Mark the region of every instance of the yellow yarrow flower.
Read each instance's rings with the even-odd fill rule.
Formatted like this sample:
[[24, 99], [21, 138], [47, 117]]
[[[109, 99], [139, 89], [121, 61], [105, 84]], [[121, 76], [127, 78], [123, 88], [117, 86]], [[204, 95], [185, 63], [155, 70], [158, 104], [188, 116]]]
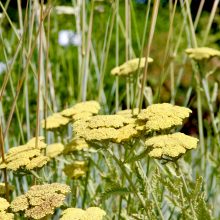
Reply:
[[41, 121], [42, 128], [44, 128], [48, 130], [51, 130], [59, 128], [68, 124], [71, 120], [70, 118], [67, 118], [58, 113], [55, 113], [50, 116], [46, 118], [47, 119]]
[[146, 108], [146, 109], [142, 110], [138, 116], [138, 119], [146, 122], [145, 129], [148, 131], [158, 131], [170, 129], [174, 127], [179, 126], [183, 124], [183, 120], [189, 117], [191, 110], [187, 108], [173, 105], [168, 103], [163, 103], [161, 104], [153, 104]]
[[177, 133], [165, 135], [161, 135], [150, 138], [146, 140], [145, 145], [149, 151], [149, 156], [152, 157], [159, 159], [166, 159], [166, 157], [173, 159], [178, 158], [183, 154], [185, 154], [187, 150], [193, 149], [197, 148], [198, 140], [199, 139], [184, 134], [179, 132]]
[[8, 208], [10, 205], [7, 201], [6, 199], [0, 197], [0, 211], [4, 211], [4, 210], [8, 209]]
[[40, 219], [53, 214], [55, 208], [60, 207], [63, 203], [65, 199], [66, 194], [70, 192], [70, 187], [64, 184], [54, 183], [53, 184], [35, 185], [30, 188], [30, 190], [23, 195], [17, 197], [12, 201], [11, 206], [12, 210], [15, 212], [24, 211], [27, 218]]
[[63, 152], [64, 154], [68, 154], [75, 151], [87, 150], [89, 147], [88, 143], [84, 140], [86, 139], [80, 138], [74, 138], [71, 142], [66, 145]]
[[39, 137], [37, 146], [35, 148], [36, 142], [36, 138], [33, 138], [27, 142], [27, 144], [16, 147], [10, 148], [8, 152], [5, 156], [5, 162], [4, 164], [1, 160], [0, 165], [0, 169], [6, 168], [10, 170], [16, 171], [19, 169], [24, 169], [28, 170], [36, 168], [39, 168], [46, 164], [49, 160], [49, 157], [45, 157], [42, 153], [42, 149], [46, 147], [46, 145], [43, 141], [44, 137]]
[[116, 113], [118, 115], [123, 115], [121, 116], [129, 118], [136, 117], [139, 113], [139, 109], [138, 108], [134, 108], [133, 111], [131, 109], [121, 110]]
[[200, 61], [198, 60], [208, 59], [215, 56], [220, 56], [220, 51], [217, 50], [212, 48], [204, 47], [198, 47], [196, 48], [189, 48], [184, 51], [188, 54], [188, 56], [191, 58]]
[[77, 138], [82, 138], [86, 140], [87, 141], [110, 141], [118, 143], [125, 141], [127, 141], [133, 137], [139, 136], [139, 132], [137, 128], [135, 127], [141, 125], [137, 123], [135, 118], [124, 117], [121, 115], [97, 115], [85, 120], [80, 120], [74, 123], [73, 126], [73, 131]]
[[54, 158], [62, 153], [64, 149], [64, 145], [60, 143], [55, 143], [53, 144], [47, 145], [46, 150], [46, 156], [48, 156], [50, 158]]
[[0, 220], [12, 220], [14, 219], [14, 215], [12, 213], [8, 213], [6, 210], [8, 209], [10, 205], [7, 201], [6, 199], [0, 197]]
[[85, 175], [87, 171], [87, 163], [84, 161], [74, 161], [73, 163], [65, 166], [63, 170], [66, 175], [70, 178], [77, 179], [80, 177], [85, 176]]
[[103, 220], [103, 218], [106, 214], [106, 212], [100, 208], [98, 207], [89, 207], [89, 208], [85, 210], [77, 208], [69, 208], [63, 211], [62, 216], [60, 220], [70, 220], [68, 219], [75, 220]]
[[[133, 59], [129, 60], [121, 65], [112, 69], [111, 72], [112, 75], [127, 76], [132, 73], [133, 73], [138, 70], [138, 66], [140, 68], [144, 68], [146, 60], [146, 58], [144, 57], [140, 59], [138, 58]], [[149, 63], [153, 62], [153, 59], [149, 57], [147, 60], [148, 64]]]
[[78, 117], [75, 115], [79, 114], [83, 115], [83, 112], [85, 117], [86, 113], [90, 113], [92, 115], [98, 114], [99, 110], [100, 110], [100, 106], [98, 102], [94, 101], [84, 101], [86, 102], [81, 102], [76, 104], [72, 107], [64, 110], [60, 114], [66, 117]]
[[97, 115], [92, 117], [87, 120], [88, 127], [92, 129], [95, 128], [99, 128], [103, 127], [108, 128], [112, 127], [115, 128], [119, 128], [127, 124], [129, 124], [130, 121], [131, 120], [120, 115]]

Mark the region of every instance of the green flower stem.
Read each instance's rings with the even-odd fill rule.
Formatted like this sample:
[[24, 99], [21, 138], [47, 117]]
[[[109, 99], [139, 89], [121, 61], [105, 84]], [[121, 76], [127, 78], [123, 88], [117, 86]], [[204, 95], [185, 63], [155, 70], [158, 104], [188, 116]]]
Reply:
[[199, 64], [200, 63], [197, 63], [197, 67], [193, 62], [192, 64], [193, 68], [195, 72], [196, 85], [197, 99], [197, 109], [198, 119], [199, 133], [199, 137], [201, 149], [201, 158], [202, 171], [206, 170], [205, 169], [206, 158], [205, 157], [205, 143], [204, 139], [203, 124], [202, 104], [201, 97], [201, 88], [200, 75], [202, 76], [201, 68]]
[[86, 173], [86, 177], [85, 182], [83, 195], [82, 208], [84, 209], [86, 204], [86, 200], [88, 188], [89, 178], [90, 171], [90, 167], [91, 163], [89, 158], [88, 165], [88, 169]]
[[211, 119], [213, 120], [211, 120], [213, 128], [214, 133], [216, 138], [217, 138], [217, 142], [220, 147], [220, 139], [218, 129], [215, 118], [214, 113], [213, 105], [212, 104], [210, 95], [209, 90], [208, 83], [206, 78], [203, 78], [202, 81], [202, 83], [204, 90], [207, 102], [210, 113]]
[[145, 173], [141, 164], [140, 161], [136, 161], [138, 162], [135, 162], [137, 167], [139, 168], [142, 173], [142, 175], [144, 178], [146, 184], [149, 190], [152, 195], [154, 201], [158, 212], [161, 219], [164, 219], [163, 215], [160, 208], [157, 200], [156, 197], [151, 188], [151, 186], [146, 175], [145, 174]]
[[[184, 189], [187, 193], [188, 194], [189, 194], [189, 190], [187, 185], [183, 174], [180, 168], [178, 163], [176, 161], [176, 167], [177, 167], [176, 171], [178, 176], [180, 176], [181, 179], [183, 184]], [[193, 217], [194, 220], [198, 220], [193, 206], [191, 201], [189, 198], [189, 203], [190, 207]]]
[[148, 214], [148, 211], [146, 206], [145, 201], [142, 195], [138, 192], [136, 187], [132, 181], [129, 174], [127, 172], [123, 163], [114, 155], [112, 151], [108, 149], [107, 151], [109, 154], [115, 161], [118, 165], [128, 181], [133, 191], [139, 199], [141, 203], [147, 214]]

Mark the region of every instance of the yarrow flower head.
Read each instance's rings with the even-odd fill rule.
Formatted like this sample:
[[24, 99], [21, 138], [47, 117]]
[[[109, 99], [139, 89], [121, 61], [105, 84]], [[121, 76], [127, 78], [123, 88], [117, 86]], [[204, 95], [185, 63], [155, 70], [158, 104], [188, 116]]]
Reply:
[[64, 145], [60, 143], [56, 143], [48, 145], [47, 144], [46, 151], [46, 156], [48, 156], [50, 158], [54, 158], [61, 154], [62, 153], [64, 149]]
[[152, 157], [159, 159], [166, 159], [168, 158], [172, 160], [173, 159], [178, 159], [181, 155], [185, 154], [187, 150], [189, 150], [197, 148], [198, 140], [199, 139], [184, 134], [179, 132], [175, 133], [166, 135], [161, 135], [150, 138], [146, 140], [145, 145], [149, 151], [149, 156]]
[[86, 102], [81, 102], [74, 105], [73, 107], [66, 109], [61, 112], [61, 116], [62, 115], [66, 117], [71, 117], [75, 120], [83, 119], [89, 117], [89, 116], [98, 114], [99, 110], [100, 110], [100, 106], [98, 102], [94, 101], [84, 101]]
[[75, 161], [71, 164], [69, 164], [64, 167], [64, 170], [63, 170], [66, 175], [70, 178], [74, 179], [78, 179], [80, 177], [85, 176], [86, 173], [88, 168], [87, 167], [87, 163], [84, 161]]
[[220, 55], [220, 51], [217, 50], [212, 48], [204, 47], [198, 47], [196, 48], [189, 48], [184, 51], [188, 54], [188, 56], [191, 58], [200, 61], [198, 60], [208, 59], [212, 57], [217, 56], [219, 57]]
[[[138, 58], [133, 59], [129, 60], [121, 65], [112, 69], [111, 72], [112, 75], [127, 76], [133, 73], [139, 69], [137, 68], [144, 68], [146, 60], [146, 58], [144, 57], [140, 59]], [[153, 62], [153, 59], [149, 57], [148, 56], [147, 62], [149, 63]]]
[[8, 213], [7, 210], [8, 209], [10, 205], [7, 201], [6, 199], [0, 197], [0, 220], [12, 220], [14, 219], [14, 215], [12, 213]]
[[68, 124], [71, 120], [71, 119], [65, 117], [58, 113], [55, 113], [50, 116], [46, 118], [47, 119], [41, 121], [42, 128], [44, 128], [48, 130], [52, 130], [60, 128]]
[[75, 151], [87, 150], [89, 147], [88, 143], [84, 140], [86, 139], [80, 138], [74, 138], [71, 142], [66, 145], [63, 152], [64, 154], [68, 154]]
[[83, 138], [87, 141], [110, 141], [119, 143], [123, 141], [126, 141], [132, 137], [137, 136], [138, 132], [135, 128], [135, 119], [126, 117], [124, 117], [121, 115], [98, 115], [90, 118], [86, 120], [82, 120], [78, 121], [73, 124], [74, 134], [75, 132], [76, 137]]
[[70, 220], [68, 219], [75, 220], [103, 220], [103, 217], [106, 216], [106, 212], [100, 208], [98, 207], [90, 207], [85, 210], [78, 208], [69, 208], [63, 211], [62, 216], [60, 220]]
[[51, 215], [54, 213], [54, 209], [60, 207], [63, 203], [65, 199], [66, 195], [66, 194], [70, 192], [70, 187], [64, 184], [56, 183], [51, 183], [53, 184], [36, 185], [32, 186], [28, 192], [27, 192], [23, 195], [17, 197], [12, 201], [11, 206], [13, 212], [19, 212], [21, 211], [25, 213], [25, 217], [29, 218], [38, 219]]
[[160, 104], [154, 104], [141, 111], [139, 115], [138, 114], [138, 119], [146, 122], [145, 127], [146, 131], [157, 131], [157, 132], [171, 129], [174, 127], [181, 126], [183, 123], [184, 119], [188, 118], [191, 112], [191, 110], [187, 108], [173, 105], [168, 103], [164, 103]]
[[42, 153], [42, 149], [46, 147], [46, 145], [43, 141], [43, 137], [38, 137], [38, 141], [36, 145], [36, 138], [33, 138], [27, 142], [27, 144], [16, 147], [10, 148], [8, 152], [5, 157], [5, 162], [0, 162], [0, 169], [6, 168], [10, 170], [16, 171], [20, 169], [22, 169], [31, 170], [35, 168], [39, 168], [43, 166], [49, 161], [49, 157], [43, 155]]

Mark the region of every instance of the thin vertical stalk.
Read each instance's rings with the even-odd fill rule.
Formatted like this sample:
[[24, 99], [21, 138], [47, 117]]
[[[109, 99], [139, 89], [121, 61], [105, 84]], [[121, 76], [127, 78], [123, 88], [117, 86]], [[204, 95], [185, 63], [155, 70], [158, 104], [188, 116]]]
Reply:
[[[143, 54], [144, 46], [146, 39], [147, 30], [148, 24], [149, 14], [150, 10], [151, 0], [149, 0], [148, 3], [146, 11], [145, 21], [143, 35], [142, 37], [141, 50], [139, 57], [142, 58]], [[135, 97], [133, 97], [132, 110], [132, 112], [135, 107], [138, 107], [138, 101], [140, 100], [140, 96], [138, 96], [136, 104], [135, 104], [136, 96], [141, 94], [139, 93], [137, 94], [138, 91], [139, 79], [141, 69], [140, 68], [140, 59], [139, 62], [138, 66], [137, 75], [135, 79], [134, 77], [134, 84], [133, 82], [134, 88], [134, 95]]]
[[102, 102], [102, 98], [103, 86], [105, 73], [108, 60], [109, 51], [112, 35], [112, 31], [114, 26], [115, 12], [115, 6], [114, 6], [112, 15], [111, 16], [110, 27], [108, 36], [105, 37], [109, 37], [107, 39], [105, 56], [103, 66], [101, 66], [101, 72], [99, 86], [99, 101]]
[[196, 16], [194, 23], [194, 27], [195, 31], [196, 29], [198, 25], [198, 24], [202, 11], [205, 1], [206, 0], [201, 0], [200, 3]]
[[207, 40], [208, 35], [211, 28], [212, 23], [215, 15], [218, 8], [219, 0], [215, 0], [213, 4], [212, 10], [210, 15], [207, 27], [205, 32], [204, 37], [202, 44], [203, 45], [205, 45]]
[[[165, 66], [170, 50], [170, 42], [172, 42], [173, 29], [173, 25], [176, 9], [177, 4], [177, 0], [175, 0], [173, 7], [170, 6], [171, 9], [170, 8], [170, 12], [172, 9], [172, 12], [170, 16], [170, 24], [169, 28], [168, 35], [166, 43], [165, 52], [163, 60], [162, 70], [160, 74], [159, 81], [159, 87], [157, 97], [157, 102], [161, 101], [160, 100], [160, 95], [161, 89], [163, 82], [163, 78], [165, 71]], [[175, 99], [174, 98], [174, 74], [170, 70], [171, 86], [171, 100]], [[171, 70], [172, 70], [173, 65], [171, 63], [172, 67], [170, 65]], [[171, 0], [171, 2], [170, 5], [173, 4]]]
[[86, 47], [85, 43], [86, 39], [85, 40], [86, 32], [86, 5], [85, 7], [86, 2], [84, 1], [82, 1], [82, 9], [79, 11], [82, 11], [82, 40], [81, 53], [82, 59], [81, 57], [82, 62], [81, 66], [78, 68], [80, 68], [80, 72], [79, 79], [78, 79], [80, 83], [78, 83], [79, 87], [78, 88], [79, 93], [78, 97], [78, 101], [82, 101], [82, 91], [81, 82], [83, 81], [83, 77], [86, 66], [85, 68], [85, 59], [86, 51], [85, 53]]
[[154, 2], [152, 16], [151, 25], [149, 35], [147, 48], [146, 59], [145, 63], [144, 72], [141, 84], [140, 99], [139, 108], [139, 112], [142, 108], [142, 106], [144, 94], [144, 90], [147, 78], [148, 63], [147, 60], [149, 56], [152, 42], [154, 34], [156, 23], [159, 7], [160, 0], [155, 0]]
[[[119, 23], [118, 25], [119, 19], [119, 0], [116, 0], [116, 66], [120, 65], [119, 64], [119, 27], [118, 29]], [[116, 79], [116, 88], [115, 103], [115, 107], [116, 113], [119, 109], [119, 76], [116, 76], [115, 81]]]
[[[130, 9], [129, 4], [129, 0], [125, 0], [125, 58], [127, 62], [129, 59], [129, 21], [130, 23], [129, 17], [130, 19], [129, 13]], [[126, 79], [126, 101], [127, 109], [131, 108], [130, 107], [130, 87], [129, 76], [127, 76]]]
[[[190, 29], [192, 39], [192, 43], [193, 47], [197, 47], [197, 42], [195, 33], [195, 29], [192, 21], [191, 11], [190, 10], [189, 1], [187, 0], [185, 0], [186, 8], [186, 12], [188, 17]], [[182, 5], [184, 5], [182, 1], [184, 0], [181, 0]]]
[[40, 110], [41, 86], [41, 75], [42, 65], [43, 49], [42, 51], [43, 44], [42, 46], [43, 42], [42, 34], [43, 28], [43, 4], [44, 0], [41, 0], [41, 2], [40, 9], [41, 7], [40, 14], [40, 22], [39, 27], [40, 31], [39, 36], [39, 42], [38, 59], [38, 86], [37, 103], [36, 121], [36, 129], [35, 133], [36, 139], [36, 144], [35, 142], [36, 148], [38, 145], [39, 127], [40, 121]]
[[[47, 104], [48, 102], [48, 81], [49, 75], [48, 77], [49, 73], [49, 54], [50, 38], [50, 14], [49, 12], [47, 21], [48, 25], [47, 33], [46, 46], [46, 66], [45, 83], [45, 91], [44, 108], [44, 118], [47, 118], [48, 110]], [[47, 143], [47, 120], [45, 120], [45, 139]]]
[[83, 73], [82, 84], [82, 101], [84, 101], [86, 100], [87, 92], [87, 83], [88, 79], [89, 65], [90, 56], [91, 40], [93, 24], [94, 5], [94, 0], [92, 0], [91, 3], [91, 9], [89, 22], [89, 26], [87, 40], [86, 56], [85, 61], [85, 68]]
[[199, 133], [199, 137], [201, 149], [201, 158], [202, 171], [206, 170], [205, 169], [205, 165], [206, 161], [205, 156], [205, 143], [204, 139], [203, 124], [202, 104], [201, 93], [201, 88], [200, 77], [199, 70], [197, 70], [195, 74], [196, 81], [196, 85], [197, 101], [197, 109], [198, 119]]

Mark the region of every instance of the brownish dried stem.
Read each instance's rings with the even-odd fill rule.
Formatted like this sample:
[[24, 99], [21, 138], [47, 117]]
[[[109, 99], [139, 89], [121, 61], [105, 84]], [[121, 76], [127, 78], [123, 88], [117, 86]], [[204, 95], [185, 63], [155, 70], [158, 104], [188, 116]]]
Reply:
[[[4, 142], [3, 140], [2, 127], [0, 122], [0, 148], [2, 159], [3, 164], [5, 162], [4, 147]], [[4, 177], [5, 186], [6, 196], [7, 201], [9, 201], [9, 191], [7, 177], [7, 169], [5, 169], [7, 168], [3, 169]]]

